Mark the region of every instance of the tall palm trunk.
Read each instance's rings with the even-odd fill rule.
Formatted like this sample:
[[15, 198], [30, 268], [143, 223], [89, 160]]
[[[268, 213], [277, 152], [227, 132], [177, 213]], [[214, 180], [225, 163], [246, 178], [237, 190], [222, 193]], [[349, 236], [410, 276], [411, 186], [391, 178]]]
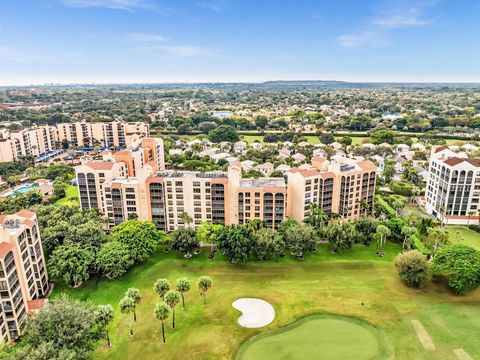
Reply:
[[182, 301], [182, 309], [185, 310], [184, 294], [182, 291], [181, 295]]
[[172, 328], [175, 329], [175, 307], [172, 307]]
[[131, 319], [130, 322], [130, 336], [133, 336], [133, 325]]
[[133, 311], [134, 315], [134, 320], [136, 323], [137, 319], [136, 312], [136, 308], [135, 306]]
[[107, 343], [108, 347], [111, 347], [111, 341], [110, 343], [109, 333], [107, 329], [106, 328], [106, 333]]
[[164, 322], [162, 319], [162, 331], [163, 343], [166, 343], [165, 333], [164, 326]]

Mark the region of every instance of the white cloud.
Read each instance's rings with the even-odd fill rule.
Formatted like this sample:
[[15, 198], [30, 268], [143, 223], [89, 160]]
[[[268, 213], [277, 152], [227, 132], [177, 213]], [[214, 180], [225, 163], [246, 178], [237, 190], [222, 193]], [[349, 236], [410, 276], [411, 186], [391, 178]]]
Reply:
[[177, 57], [189, 57], [210, 56], [214, 55], [208, 50], [204, 48], [198, 46], [188, 45], [154, 45], [140, 45], [135, 47], [129, 50], [135, 51], [146, 52], [154, 52], [158, 53], [172, 56]]
[[406, 11], [392, 15], [387, 16], [373, 20], [373, 24], [388, 28], [393, 28], [413, 26], [422, 26], [430, 24], [433, 20], [427, 20], [422, 18], [422, 14], [420, 10], [416, 8], [410, 8], [406, 10]]
[[68, 6], [81, 8], [98, 7], [108, 8], [112, 9], [129, 11], [133, 11], [137, 9], [151, 9], [151, 10], [155, 8], [154, 4], [147, 0], [59, 0], [63, 3]]
[[162, 46], [161, 49], [164, 49], [168, 54], [181, 57], [185, 57], [206, 56], [210, 56], [211, 54], [210, 52], [203, 48], [197, 46], [183, 45], [171, 45], [167, 46]]
[[124, 35], [120, 38], [127, 41], [136, 42], [162, 42], [167, 40], [167, 38], [163, 36], [158, 34], [146, 33], [132, 33]]
[[372, 31], [363, 31], [365, 32], [357, 33], [347, 34], [337, 37], [337, 42], [340, 46], [348, 48], [365, 47], [375, 48], [384, 46], [388, 44], [388, 41], [376, 32]]

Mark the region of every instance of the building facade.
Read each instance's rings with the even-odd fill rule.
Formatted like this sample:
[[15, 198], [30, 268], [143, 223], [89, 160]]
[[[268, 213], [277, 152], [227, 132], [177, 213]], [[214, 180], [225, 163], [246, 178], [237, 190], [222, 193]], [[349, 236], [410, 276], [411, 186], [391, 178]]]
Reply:
[[56, 149], [56, 131], [55, 127], [47, 125], [35, 126], [27, 129], [21, 130], [8, 131], [3, 134], [4, 138], [0, 139], [0, 161], [2, 162], [19, 160], [22, 157], [30, 156], [37, 157]]
[[441, 147], [433, 148], [431, 153], [426, 191], [426, 207], [427, 213], [433, 215], [446, 224], [468, 224], [479, 223], [480, 219], [480, 158], [468, 158], [464, 153], [457, 153], [447, 148]]
[[142, 122], [127, 122], [117, 120], [110, 122], [96, 122], [92, 123], [83, 121], [68, 123], [57, 124], [57, 137], [60, 142], [67, 140], [71, 146], [90, 146], [96, 143], [107, 148], [114, 147], [130, 147], [141, 139], [149, 136], [149, 124]]
[[311, 167], [306, 169], [294, 168], [288, 174], [288, 187], [283, 177], [275, 178], [242, 179], [242, 163], [235, 162], [230, 165], [227, 172], [208, 172], [165, 170], [163, 159], [163, 146], [152, 139], [144, 139], [141, 147], [115, 152], [105, 152], [103, 161], [88, 162], [76, 168], [82, 208], [96, 208], [109, 219], [109, 227], [114, 226], [132, 217], [155, 222], [160, 229], [169, 231], [189, 225], [197, 226], [203, 221], [228, 225], [245, 224], [250, 220], [263, 220], [268, 227], [276, 228], [282, 220], [289, 216], [302, 221], [307, 215], [311, 202], [319, 204], [325, 212], [333, 212], [341, 214], [344, 218], [353, 219], [365, 215], [372, 214], [377, 169], [371, 161], [355, 161], [345, 158], [335, 161], [330, 161], [320, 158], [313, 158]]
[[310, 204], [315, 203], [319, 205], [325, 213], [333, 212], [339, 214], [346, 219], [354, 219], [364, 215], [373, 214], [377, 167], [370, 161], [357, 161], [347, 158], [343, 158], [336, 161], [330, 161], [323, 158], [317, 157], [312, 159], [312, 166], [308, 169], [292, 168], [288, 174], [288, 203], [287, 210], [288, 216], [301, 221], [308, 215]]
[[0, 338], [6, 342], [15, 340], [21, 335], [25, 328], [27, 315], [37, 310], [43, 305], [43, 298], [47, 295], [49, 288], [44, 256], [37, 222], [35, 213], [26, 210], [22, 210], [12, 215], [0, 215], [0, 295], [1, 299], [0, 320]]

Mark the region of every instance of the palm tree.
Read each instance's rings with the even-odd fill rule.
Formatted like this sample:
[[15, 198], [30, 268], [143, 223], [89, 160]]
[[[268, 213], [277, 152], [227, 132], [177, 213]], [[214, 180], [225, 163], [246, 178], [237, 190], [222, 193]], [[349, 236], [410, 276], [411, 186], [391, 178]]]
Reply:
[[[127, 296], [125, 296], [125, 297], [121, 299], [119, 304], [121, 312], [128, 315], [130, 313], [134, 311], [135, 305], [133, 299]], [[131, 318], [129, 321], [130, 332], [130, 336], [133, 336], [133, 323]]]
[[434, 257], [439, 246], [444, 245], [447, 243], [448, 239], [448, 233], [446, 230], [442, 229], [437, 229], [433, 228], [428, 231], [428, 239], [430, 240], [430, 244], [433, 244], [432, 258]]
[[410, 250], [410, 244], [409, 240], [412, 235], [416, 235], [417, 234], [417, 230], [415, 227], [409, 226], [404, 226], [401, 230], [402, 235], [404, 235], [403, 249], [404, 251], [407, 246], [408, 243], [408, 250]]
[[472, 216], [476, 213], [473, 211], [469, 211], [468, 214], [467, 226], [471, 225], [470, 224], [470, 222], [471, 216]]
[[200, 290], [204, 300], [204, 306], [206, 306], [206, 294], [208, 290], [212, 287], [212, 281], [210, 277], [206, 276], [202, 276], [201, 278], [200, 276], [198, 283], [198, 287]]
[[155, 314], [156, 319], [160, 320], [162, 325], [162, 331], [163, 343], [166, 343], [165, 333], [164, 326], [164, 321], [167, 320], [169, 315], [170, 311], [169, 307], [164, 303], [163, 302], [157, 304], [154, 311], [154, 316]]
[[134, 319], [135, 323], [137, 321], [136, 310], [136, 305], [140, 304], [141, 302], [141, 295], [138, 289], [134, 288], [129, 288], [125, 294], [126, 297], [130, 297], [133, 301], [134, 305], [133, 311], [134, 315]]
[[154, 285], [154, 289], [161, 298], [163, 301], [165, 295], [170, 289], [170, 284], [168, 280], [166, 279], [158, 279], [155, 283]]
[[187, 278], [181, 278], [177, 280], [176, 285], [176, 290], [181, 294], [182, 304], [182, 309], [185, 310], [185, 306], [184, 295], [186, 293], [190, 290], [190, 283]]
[[309, 211], [305, 222], [309, 224], [315, 228], [319, 228], [324, 225], [327, 221], [328, 220], [328, 216], [324, 213], [322, 208], [315, 202], [311, 202], [309, 206]]
[[254, 233], [261, 229], [265, 226], [265, 222], [264, 220], [256, 219], [250, 219], [252, 220], [248, 220], [245, 226], [251, 230]]
[[111, 344], [107, 327], [109, 323], [113, 320], [114, 314], [113, 308], [111, 305], [107, 304], [108, 305], [100, 305], [96, 313], [97, 319], [97, 321], [101, 323], [103, 326], [105, 330], [106, 337], [108, 346], [111, 347]]
[[171, 290], [166, 293], [165, 297], [165, 301], [168, 306], [172, 309], [172, 327], [174, 330], [175, 326], [175, 308], [179, 301], [180, 301], [180, 297], [179, 293], [175, 290]]
[[184, 212], [179, 216], [180, 221], [181, 220], [183, 220], [183, 221], [188, 227], [193, 221], [193, 219], [188, 213]]
[[390, 229], [384, 225], [378, 225], [376, 230], [377, 238], [377, 254], [382, 255], [383, 255], [383, 247], [386, 241], [386, 239], [391, 233]]

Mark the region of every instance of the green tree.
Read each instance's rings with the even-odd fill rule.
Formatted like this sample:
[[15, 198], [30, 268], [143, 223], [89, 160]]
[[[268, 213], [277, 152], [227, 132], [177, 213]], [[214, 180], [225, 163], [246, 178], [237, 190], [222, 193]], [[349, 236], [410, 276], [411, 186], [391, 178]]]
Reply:
[[167, 280], [169, 279], [159, 279], [155, 282], [154, 287], [154, 289], [161, 298], [163, 301], [165, 295], [170, 289], [170, 282]]
[[89, 279], [89, 269], [93, 264], [95, 259], [91, 249], [79, 243], [70, 243], [60, 246], [53, 252], [48, 262], [49, 271], [51, 276], [55, 278], [62, 278], [69, 287], [78, 287], [85, 281]]
[[125, 244], [115, 241], [114, 241], [103, 244], [96, 256], [96, 260], [95, 261], [98, 271], [108, 278], [113, 279], [117, 278], [124, 274], [134, 263], [127, 246]]
[[201, 292], [201, 297], [202, 295], [203, 299], [204, 306], [206, 306], [206, 295], [207, 291], [211, 288], [213, 284], [211, 278], [207, 276], [201, 276], [199, 279], [198, 283], [198, 287]]
[[315, 202], [311, 202], [309, 206], [309, 208], [307, 216], [305, 220], [304, 221], [316, 229], [320, 228], [326, 224], [328, 220], [328, 216], [324, 213], [322, 208]]
[[134, 305], [133, 306], [134, 321], [136, 322], [137, 320], [136, 310], [136, 306], [140, 304], [142, 299], [141, 295], [138, 289], [134, 288], [128, 288], [125, 294], [125, 297], [128, 297], [132, 299]]
[[332, 222], [326, 227], [322, 233], [322, 238], [326, 240], [332, 244], [332, 253], [338, 253], [340, 250], [352, 248], [351, 247], [353, 243], [356, 238], [356, 234], [355, 227], [353, 223], [341, 220], [337, 220]]
[[96, 307], [87, 302], [69, 299], [65, 294], [59, 297], [51, 299], [35, 316], [29, 317], [27, 326], [18, 351], [15, 355], [15, 359], [46, 360], [82, 360], [91, 358], [96, 341], [100, 338], [104, 330], [102, 324], [97, 323]]
[[465, 294], [466, 291], [477, 288], [480, 284], [480, 251], [462, 244], [455, 244], [439, 250], [437, 254], [433, 259], [433, 266], [432, 264], [433, 275], [436, 277], [446, 278], [450, 287], [451, 287], [456, 294], [461, 295]]
[[185, 298], [184, 300], [185, 295], [190, 289], [191, 286], [189, 280], [186, 278], [181, 278], [177, 280], [176, 285], [176, 289], [178, 293], [180, 293], [182, 301], [182, 309], [185, 310]]
[[255, 124], [258, 128], [265, 129], [265, 128], [268, 124], [268, 119], [266, 116], [258, 115], [260, 116], [256, 116], [255, 120]]
[[351, 137], [347, 136], [345, 136], [340, 139], [340, 143], [344, 145], [346, 147], [351, 145], [353, 141]]
[[380, 144], [382, 143], [395, 144], [395, 140], [396, 134], [394, 131], [388, 130], [380, 130], [373, 132], [371, 135], [371, 140], [373, 144]]
[[[124, 296], [120, 301], [119, 305], [120, 309], [121, 312], [127, 315], [134, 312], [135, 306], [134, 300], [130, 297], [128, 296]], [[133, 322], [131, 318], [129, 320], [129, 328], [130, 336], [133, 336]]]
[[316, 242], [317, 238], [314, 229], [310, 225], [301, 223], [297, 223], [292, 225], [287, 228], [283, 236], [286, 246], [289, 250], [293, 256], [294, 256], [299, 260], [303, 260], [305, 253], [312, 251], [316, 251]]
[[378, 225], [376, 230], [377, 240], [377, 254], [382, 255], [383, 255], [383, 250], [387, 237], [390, 236], [391, 232], [389, 228], [387, 226], [383, 225]]
[[239, 140], [239, 136], [236, 129], [231, 126], [227, 125], [222, 125], [212, 130], [208, 133], [209, 140], [214, 143], [219, 143], [225, 141], [231, 142], [235, 142]]
[[406, 250], [410, 250], [411, 246], [410, 240], [412, 236], [413, 235], [417, 235], [417, 230], [415, 227], [409, 226], [404, 226], [401, 231], [401, 232], [404, 237], [403, 246], [402, 245], [403, 250], [408, 249]]
[[112, 321], [114, 317], [114, 313], [113, 308], [111, 305], [107, 304], [108, 305], [99, 305], [96, 312], [96, 316], [97, 320], [101, 325], [105, 332], [105, 336], [107, 340], [107, 345], [111, 348], [111, 344], [108, 329], [108, 324]]
[[427, 286], [431, 279], [431, 275], [430, 264], [424, 255], [417, 250], [411, 250], [402, 253], [397, 256], [395, 260], [395, 264], [398, 270], [400, 278], [410, 287], [418, 287], [423, 288]]
[[164, 322], [168, 319], [170, 311], [169, 307], [164, 303], [158, 303], [155, 308], [154, 312], [155, 318], [161, 321], [162, 329], [162, 333], [163, 343], [166, 343], [165, 331], [164, 326]]
[[143, 262], [156, 250], [163, 239], [163, 232], [157, 229], [153, 222], [136, 220], [127, 220], [112, 229], [111, 237], [112, 241], [117, 241], [126, 245], [134, 262]]
[[185, 258], [191, 258], [193, 252], [199, 248], [199, 242], [197, 238], [195, 230], [189, 227], [187, 228], [181, 228], [176, 230], [171, 233], [171, 244], [173, 250], [181, 252]]
[[243, 226], [226, 226], [218, 231], [216, 238], [217, 245], [222, 255], [229, 259], [230, 263], [234, 264], [248, 260], [252, 253], [255, 242], [255, 236], [251, 230]]
[[263, 228], [258, 230], [256, 234], [255, 251], [256, 256], [261, 260], [265, 260], [269, 259], [274, 256], [283, 255], [285, 250], [285, 243], [281, 235], [276, 231], [271, 228]]
[[224, 226], [220, 224], [214, 224], [209, 221], [202, 221], [200, 225], [197, 227], [196, 232], [197, 239], [200, 243], [205, 244], [211, 244], [211, 251], [213, 252], [216, 242], [216, 238], [218, 233]]
[[165, 302], [172, 310], [172, 328], [175, 328], [175, 310], [176, 306], [180, 301], [180, 295], [178, 291], [174, 290], [169, 290], [165, 295]]
[[331, 144], [331, 143], [335, 142], [335, 138], [333, 134], [329, 133], [322, 133], [319, 138], [321, 143], [327, 145]]

